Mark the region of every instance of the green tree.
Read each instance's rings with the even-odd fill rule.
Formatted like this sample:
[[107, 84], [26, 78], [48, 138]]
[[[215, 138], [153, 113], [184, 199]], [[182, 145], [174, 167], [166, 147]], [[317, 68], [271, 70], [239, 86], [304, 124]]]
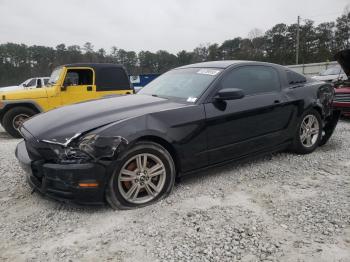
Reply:
[[219, 46], [219, 45], [215, 43], [208, 46], [208, 55], [207, 60], [209, 61], [222, 60], [222, 51]]
[[237, 54], [240, 47], [241, 42], [241, 38], [240, 37], [236, 37], [235, 39], [229, 40], [224, 41], [220, 47], [220, 48], [222, 52], [222, 57], [224, 60], [228, 60], [237, 59]]
[[337, 17], [336, 24], [335, 39], [336, 41], [337, 49], [340, 50], [348, 48], [350, 48], [350, 13], [347, 13], [338, 18]]
[[316, 47], [316, 55], [314, 59], [312, 60], [315, 62], [320, 62], [330, 60], [332, 60], [334, 51], [336, 49], [335, 42], [335, 37], [334, 33], [335, 29], [335, 23], [333, 22], [327, 22], [319, 24], [315, 29]]
[[193, 54], [192, 52], [188, 52], [184, 50], [183, 50], [177, 53], [177, 62], [179, 66], [189, 64], [193, 61]]

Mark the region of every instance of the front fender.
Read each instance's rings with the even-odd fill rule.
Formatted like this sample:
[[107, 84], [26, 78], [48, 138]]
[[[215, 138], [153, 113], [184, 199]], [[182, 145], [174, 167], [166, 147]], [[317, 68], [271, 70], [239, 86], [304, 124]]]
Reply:
[[341, 115], [341, 111], [339, 110], [333, 110], [329, 116], [325, 119], [325, 124], [323, 129], [324, 133], [321, 140], [319, 144], [319, 146], [322, 146], [326, 144], [331, 137], [336, 127]]
[[171, 110], [165, 110], [121, 120], [97, 130], [98, 134], [105, 136], [120, 136], [127, 140], [130, 147], [141, 138], [146, 137], [160, 141], [171, 146], [178, 157], [179, 161], [179, 170], [186, 171], [197, 168], [207, 164], [207, 154], [203, 153], [207, 148], [207, 138], [205, 130], [205, 113], [203, 105], [193, 105]]
[[113, 136], [117, 135], [125, 138], [128, 142], [130, 144], [137, 140], [141, 137], [148, 136], [155, 136], [165, 140], [171, 144], [172, 140], [168, 133], [168, 127], [162, 122], [156, 119], [150, 119], [150, 116], [146, 115], [141, 116], [135, 117], [122, 120], [105, 126], [98, 129], [94, 130], [94, 132], [98, 133], [102, 136]]
[[43, 112], [43, 109], [34, 101], [30, 100], [16, 101], [0, 100], [0, 122], [1, 124], [4, 115], [8, 110], [17, 106], [21, 106], [30, 108], [39, 113]]
[[332, 104], [335, 92], [333, 86], [329, 84], [324, 84], [319, 87], [317, 91], [317, 96], [316, 105], [321, 109], [322, 115], [322, 116], [324, 119], [328, 117], [332, 114]]

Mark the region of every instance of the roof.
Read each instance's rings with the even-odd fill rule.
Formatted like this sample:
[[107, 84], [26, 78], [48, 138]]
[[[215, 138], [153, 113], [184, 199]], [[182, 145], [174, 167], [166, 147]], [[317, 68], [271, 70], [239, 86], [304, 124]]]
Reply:
[[183, 66], [179, 67], [180, 68], [189, 68], [193, 67], [210, 68], [227, 68], [231, 66], [232, 65], [240, 63], [248, 63], [253, 62], [255, 61], [237, 60], [222, 60], [220, 61], [214, 61], [197, 63]]
[[95, 69], [100, 68], [112, 68], [110, 67], [124, 68], [123, 66], [119, 64], [107, 63], [74, 63], [70, 64], [66, 64], [61, 66], [70, 67], [90, 67]]
[[95, 81], [96, 89], [99, 91], [123, 90], [131, 90], [132, 88], [130, 84], [129, 78], [125, 69], [122, 65], [118, 64], [106, 63], [75, 63], [71, 64], [61, 65], [65, 67], [70, 67], [74, 69], [74, 67], [87, 67], [92, 68], [95, 73]]

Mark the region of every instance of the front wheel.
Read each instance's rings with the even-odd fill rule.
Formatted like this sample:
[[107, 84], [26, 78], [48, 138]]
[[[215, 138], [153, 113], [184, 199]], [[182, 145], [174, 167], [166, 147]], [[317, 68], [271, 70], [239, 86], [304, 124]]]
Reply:
[[307, 154], [312, 152], [316, 149], [320, 142], [322, 135], [322, 120], [319, 113], [316, 110], [312, 109], [307, 111], [303, 114], [299, 123], [298, 124], [296, 133], [294, 139], [293, 144], [293, 148], [296, 153], [301, 154]]
[[167, 150], [159, 144], [146, 141], [139, 142], [118, 158], [115, 170], [109, 182], [106, 194], [106, 199], [113, 209], [127, 209], [145, 206], [155, 202], [169, 195], [173, 187], [175, 179], [175, 167], [173, 159]]
[[8, 110], [4, 115], [2, 121], [2, 125], [8, 134], [15, 138], [20, 138], [22, 137], [18, 130], [18, 129], [25, 120], [36, 114], [35, 111], [29, 108], [25, 107], [15, 107], [13, 108]]

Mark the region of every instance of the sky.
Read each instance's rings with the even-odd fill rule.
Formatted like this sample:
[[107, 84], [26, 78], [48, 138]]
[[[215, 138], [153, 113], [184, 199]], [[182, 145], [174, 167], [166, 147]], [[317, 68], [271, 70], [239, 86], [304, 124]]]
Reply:
[[95, 50], [103, 48], [109, 51], [112, 46], [138, 52], [142, 50], [148, 50], [153, 52], [159, 50], [166, 50], [173, 53], [183, 50], [191, 51], [201, 43], [221, 43], [226, 40], [239, 36], [245, 38], [252, 29], [257, 28], [265, 31], [278, 23], [294, 24], [300, 14], [302, 21], [308, 18], [314, 20], [316, 24], [327, 21], [333, 21], [343, 13], [344, 7], [350, 4], [350, 0], [186, 0], [60, 0], [0, 0], [0, 43], [14, 42], [30, 45], [42, 45], [54, 47], [62, 42], [68, 45], [82, 45], [86, 42], [91, 42]]

